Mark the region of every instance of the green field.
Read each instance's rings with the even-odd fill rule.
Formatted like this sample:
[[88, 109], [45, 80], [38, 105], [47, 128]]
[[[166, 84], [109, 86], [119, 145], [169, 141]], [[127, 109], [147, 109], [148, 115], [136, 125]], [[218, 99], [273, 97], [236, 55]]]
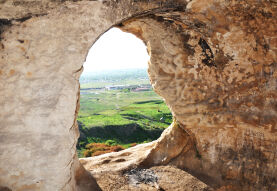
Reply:
[[[170, 111], [163, 101], [161, 97], [159, 96], [151, 89], [144, 91], [133, 91], [129, 89], [125, 89], [107, 90], [103, 88], [101, 89], [82, 89], [84, 86], [81, 85], [81, 89], [80, 109], [78, 117], [78, 121], [80, 133], [80, 137], [77, 145], [79, 157], [83, 157], [83, 153], [85, 150], [85, 146], [89, 143], [111, 143], [114, 145], [120, 145], [124, 148], [128, 148], [133, 143], [140, 143], [149, 142], [158, 138], [164, 129], [170, 125], [172, 121], [172, 116]], [[92, 88], [92, 86], [85, 86], [87, 88]]]

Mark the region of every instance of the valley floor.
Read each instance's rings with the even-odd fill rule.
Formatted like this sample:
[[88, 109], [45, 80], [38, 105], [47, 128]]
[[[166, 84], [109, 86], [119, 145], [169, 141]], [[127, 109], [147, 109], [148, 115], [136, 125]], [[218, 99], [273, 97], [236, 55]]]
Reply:
[[[172, 121], [172, 116], [169, 109], [163, 101], [161, 97], [156, 94], [149, 86], [145, 85], [143, 86], [149, 88], [142, 88], [138, 85], [133, 85], [132, 89], [124, 87], [114, 89], [100, 88], [87, 88], [81, 89], [80, 109], [78, 117], [78, 123], [80, 132], [80, 136], [77, 147], [79, 157], [86, 157], [93, 156], [117, 150], [120, 150], [134, 146], [141, 143], [146, 143], [155, 140], [160, 136], [164, 129], [170, 125]], [[103, 143], [101, 144], [91, 144], [89, 143]]]

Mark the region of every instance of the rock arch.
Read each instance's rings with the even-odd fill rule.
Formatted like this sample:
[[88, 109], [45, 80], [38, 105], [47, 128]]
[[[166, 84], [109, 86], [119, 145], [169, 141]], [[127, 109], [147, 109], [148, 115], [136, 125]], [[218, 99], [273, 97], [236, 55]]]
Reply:
[[[165, 98], [176, 119], [159, 140], [147, 146], [149, 150], [133, 164], [141, 166], [166, 165], [174, 165], [189, 172], [212, 187], [233, 190], [239, 189], [272, 190], [276, 189], [276, 123], [277, 70], [276, 59], [276, 3], [268, 1], [204, 1], [197, 0], [189, 1], [136, 1], [128, 0], [106, 1], [7, 1], [0, 1], [1, 8], [0, 15], [0, 78], [1, 84], [0, 101], [2, 112], [0, 116], [1, 126], [0, 133], [0, 186], [14, 190], [87, 190], [98, 189], [93, 177], [81, 166], [76, 155], [76, 145], [78, 134], [76, 123], [76, 115], [78, 110], [79, 88], [78, 80], [82, 70], [82, 65], [89, 48], [106, 30], [115, 25], [138, 36], [147, 44], [151, 58], [149, 65], [149, 75], [155, 91]], [[85, 168], [91, 162], [86, 160]]]

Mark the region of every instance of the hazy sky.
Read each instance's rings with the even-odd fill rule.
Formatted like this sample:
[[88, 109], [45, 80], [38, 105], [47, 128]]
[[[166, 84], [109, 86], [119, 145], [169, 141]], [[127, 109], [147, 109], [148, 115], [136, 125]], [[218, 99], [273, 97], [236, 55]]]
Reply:
[[91, 48], [89, 52], [85, 63], [84, 64], [84, 69], [83, 74], [90, 73], [95, 71], [108, 70], [122, 69], [137, 68], [147, 68], [147, 64], [149, 59], [149, 55], [147, 53], [146, 47], [142, 41], [133, 35], [129, 33], [122, 32], [121, 30], [116, 28], [112, 28], [100, 37], [96, 42]]

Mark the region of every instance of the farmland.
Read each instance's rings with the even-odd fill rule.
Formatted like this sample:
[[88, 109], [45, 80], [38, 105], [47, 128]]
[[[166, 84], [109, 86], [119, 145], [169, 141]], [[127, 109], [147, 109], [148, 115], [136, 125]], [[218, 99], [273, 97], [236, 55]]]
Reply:
[[[102, 143], [111, 146], [119, 146], [124, 149], [134, 145], [146, 142], [149, 142], [158, 138], [164, 129], [170, 125], [172, 118], [170, 111], [160, 96], [159, 96], [151, 89], [146, 71], [126, 71], [124, 74], [118, 75], [109, 74], [108, 77], [105, 75], [95, 77], [86, 77], [86, 79], [81, 79], [80, 104], [80, 108], [77, 121], [79, 126], [80, 136], [77, 147], [79, 157], [83, 157], [86, 150], [92, 147], [90, 143]], [[104, 152], [103, 147], [101, 151]]]

